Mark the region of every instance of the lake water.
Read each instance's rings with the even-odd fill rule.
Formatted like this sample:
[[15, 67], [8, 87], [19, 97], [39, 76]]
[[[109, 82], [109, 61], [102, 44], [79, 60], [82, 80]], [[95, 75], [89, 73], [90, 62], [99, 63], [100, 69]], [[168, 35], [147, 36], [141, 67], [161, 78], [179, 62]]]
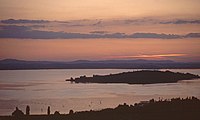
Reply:
[[[113, 73], [119, 73], [121, 72], [134, 71], [129, 69], [55, 69], [51, 70], [0, 70], [0, 115], [11, 115], [17, 105], [23, 112], [28, 104], [31, 108], [31, 114], [46, 114], [47, 106], [51, 106], [51, 111], [53, 114], [55, 110], [60, 111], [60, 113], [68, 113], [71, 108], [75, 111], [91, 110], [97, 110], [105, 108], [113, 108], [120, 104], [126, 103], [130, 104], [134, 104], [136, 102], [148, 100], [152, 98], [157, 99], [168, 99], [174, 97], [180, 97], [195, 96], [200, 98], [200, 80], [181, 81], [177, 83], [150, 84], [146, 85], [139, 85], [117, 84], [73, 84], [64, 80], [73, 77], [78, 77], [82, 75], [91, 76], [95, 74], [101, 75]], [[187, 72], [200, 75], [200, 69], [171, 69], [171, 71], [180, 72]]]

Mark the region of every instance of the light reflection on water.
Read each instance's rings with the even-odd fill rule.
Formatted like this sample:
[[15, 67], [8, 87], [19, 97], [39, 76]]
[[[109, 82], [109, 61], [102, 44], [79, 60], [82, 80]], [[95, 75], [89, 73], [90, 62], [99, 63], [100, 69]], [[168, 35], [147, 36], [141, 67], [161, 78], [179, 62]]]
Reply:
[[[133, 71], [134, 70], [118, 69], [66, 69], [60, 70], [54, 69], [56, 70], [0, 70], [0, 114], [10, 114], [17, 105], [25, 112], [25, 105], [30, 105], [32, 113], [46, 113], [46, 109], [49, 104], [52, 108], [52, 112], [56, 110], [60, 111], [62, 113], [67, 113], [71, 109], [80, 111], [81, 110], [100, 109], [110, 107], [114, 107], [125, 102], [129, 104], [143, 100], [147, 100], [151, 98], [159, 99], [159, 97], [162, 98], [180, 97], [195, 96], [200, 98], [200, 80], [185, 81], [181, 81], [177, 83], [156, 84], [142, 85], [115, 84], [71, 84], [70, 82], [66, 82], [65, 79], [72, 77], [78, 77], [81, 75], [91, 76], [94, 74], [104, 74], [117, 73], [129, 71]], [[174, 69], [170, 71], [181, 72], [188, 72], [200, 75], [200, 69]]]

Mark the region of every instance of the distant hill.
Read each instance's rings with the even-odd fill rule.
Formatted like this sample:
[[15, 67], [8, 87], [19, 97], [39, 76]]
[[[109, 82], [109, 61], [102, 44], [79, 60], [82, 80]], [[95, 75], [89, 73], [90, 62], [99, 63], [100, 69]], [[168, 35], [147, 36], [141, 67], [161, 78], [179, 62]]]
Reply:
[[176, 62], [168, 60], [145, 60], [141, 59], [131, 60], [104, 60], [98, 61], [80, 60], [68, 62], [48, 61], [29, 61], [13, 59], [3, 59], [5, 60], [0, 60], [0, 70], [12, 70], [31, 69], [190, 69], [188, 68], [199, 69], [200, 67], [200, 62], [193, 62], [189, 63], [181, 62]]

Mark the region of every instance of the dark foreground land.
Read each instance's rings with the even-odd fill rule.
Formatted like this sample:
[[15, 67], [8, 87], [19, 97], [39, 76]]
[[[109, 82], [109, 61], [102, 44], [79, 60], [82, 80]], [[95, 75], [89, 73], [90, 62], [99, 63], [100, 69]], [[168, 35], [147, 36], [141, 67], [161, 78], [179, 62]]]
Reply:
[[0, 120], [200, 120], [200, 100], [194, 97], [190, 97], [190, 98], [183, 99], [179, 98], [174, 98], [170, 100], [164, 100], [154, 101], [156, 100], [152, 99], [149, 101], [145, 101], [138, 103], [133, 106], [134, 105], [129, 105], [123, 104], [125, 105], [120, 105], [117, 107], [113, 109], [109, 108], [98, 111], [87, 111], [77, 112], [73, 113], [72, 111], [68, 114], [62, 114], [62, 115], [57, 112], [56, 114], [46, 115], [30, 115], [10, 116], [0, 117]]
[[200, 76], [188, 73], [181, 73], [177, 72], [177, 73], [169, 71], [157, 71], [144, 70], [140, 71], [137, 71], [120, 73], [116, 74], [104, 75], [93, 75], [93, 77], [79, 76], [81, 77], [73, 79], [74, 78], [72, 78], [65, 81], [69, 81], [77, 83], [119, 83], [136, 84], [146, 84], [163, 83], [173, 83], [177, 82], [181, 80], [190, 80], [200, 78]]

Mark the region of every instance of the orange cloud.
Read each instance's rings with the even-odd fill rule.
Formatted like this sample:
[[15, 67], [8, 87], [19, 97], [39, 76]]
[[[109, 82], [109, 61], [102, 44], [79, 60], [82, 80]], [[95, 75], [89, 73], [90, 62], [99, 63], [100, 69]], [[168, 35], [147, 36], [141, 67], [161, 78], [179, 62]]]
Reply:
[[172, 57], [179, 57], [188, 55], [186, 54], [178, 54], [174, 53], [176, 54], [158, 54], [154, 55], [156, 54], [152, 55], [140, 55], [126, 56], [115, 56], [111, 58], [159, 58]]

